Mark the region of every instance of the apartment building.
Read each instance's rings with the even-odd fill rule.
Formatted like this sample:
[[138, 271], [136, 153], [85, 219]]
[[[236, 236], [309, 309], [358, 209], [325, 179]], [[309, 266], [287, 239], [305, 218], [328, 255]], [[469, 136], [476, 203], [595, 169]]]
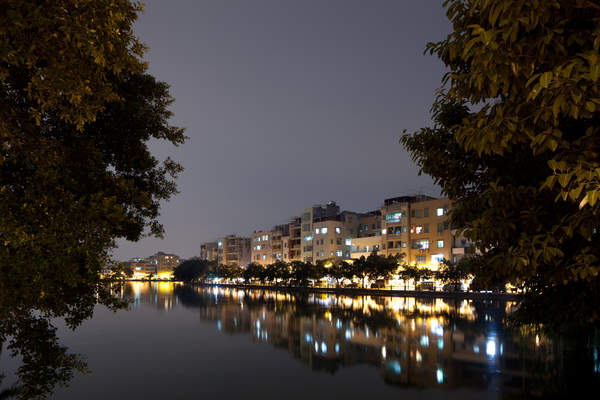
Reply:
[[218, 246], [218, 260], [219, 264], [235, 266], [246, 266], [250, 263], [251, 253], [251, 238], [247, 237], [242, 237], [235, 235], [229, 235], [218, 240], [217, 244]]
[[313, 225], [313, 221], [329, 217], [334, 217], [340, 213], [340, 207], [333, 201], [328, 202], [327, 204], [315, 205], [309, 208], [304, 209], [301, 219], [301, 233], [302, 237], [301, 256], [302, 261], [309, 262], [314, 262], [313, 237], [313, 233], [314, 229]]
[[351, 254], [351, 238], [356, 235], [358, 224], [358, 215], [352, 212], [344, 211], [337, 215], [318, 218], [313, 221], [313, 258], [314, 262], [330, 259], [337, 259], [350, 258]]
[[218, 242], [205, 242], [200, 245], [200, 259], [204, 260], [213, 261], [217, 261], [218, 259]]
[[373, 251], [377, 251], [379, 255], [383, 254], [381, 251], [383, 246], [382, 245], [383, 243], [381, 234], [377, 235], [354, 238], [350, 239], [351, 247], [351, 258], [360, 258], [361, 256], [368, 257]]
[[366, 237], [377, 236], [381, 235], [382, 224], [381, 215], [381, 210], [375, 210], [370, 212], [358, 214], [358, 229], [356, 237]]
[[283, 261], [287, 262], [300, 261], [302, 260], [302, 252], [301, 217], [292, 217], [288, 225], [288, 234], [282, 236], [283, 248]]
[[135, 258], [123, 264], [128, 266], [132, 269], [134, 279], [148, 278], [150, 276], [160, 279], [168, 279], [172, 276], [173, 270], [180, 264], [180, 258], [178, 255], [161, 252], [158, 252], [150, 257], [142, 258]]
[[409, 263], [419, 265], [437, 266], [442, 259], [453, 260], [452, 249], [453, 243], [453, 236], [449, 226], [448, 213], [450, 205], [449, 200], [445, 198], [439, 199], [428, 196], [420, 195], [416, 196], [405, 196], [387, 199], [381, 208], [382, 220], [382, 255], [403, 255], [405, 260]]
[[257, 263], [263, 265], [268, 265], [278, 261], [284, 261], [284, 251], [289, 247], [290, 225], [288, 224], [276, 225], [271, 231], [255, 231], [251, 236], [252, 245], [251, 254], [251, 262]]

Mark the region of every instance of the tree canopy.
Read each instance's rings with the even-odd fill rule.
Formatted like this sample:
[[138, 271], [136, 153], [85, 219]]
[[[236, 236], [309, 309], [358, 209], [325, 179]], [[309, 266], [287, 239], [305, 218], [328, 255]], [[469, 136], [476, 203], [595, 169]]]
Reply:
[[[583, 288], [598, 287], [600, 267], [600, 243], [598, 233], [600, 222], [600, 87], [597, 82], [600, 77], [600, 7], [594, 2], [586, 0], [555, 1], [537, 0], [466, 1], [447, 0], [445, 4], [453, 30], [444, 41], [429, 44], [427, 49], [443, 61], [448, 70], [433, 109], [434, 126], [402, 137], [401, 142], [412, 155], [423, 173], [431, 175], [453, 202], [452, 222], [484, 252], [477, 277], [481, 281], [503, 281], [525, 286], [533, 296], [561, 292], [573, 297]], [[578, 314], [577, 319], [599, 322], [598, 316], [592, 313], [587, 317]]]
[[[183, 168], [170, 159], [160, 163], [147, 148], [150, 140], [163, 140], [178, 146], [184, 142], [183, 130], [169, 123], [171, 98], [167, 85], [145, 72], [144, 48], [133, 32], [133, 24], [142, 6], [127, 0], [93, 0], [37, 1], [5, 0], [0, 7], [0, 242], [0, 341], [8, 340], [12, 352], [23, 356], [24, 367], [20, 370], [21, 392], [41, 396], [69, 378], [68, 370], [84, 366], [63, 354], [49, 318], [65, 317], [69, 326], [74, 327], [91, 314], [97, 301], [116, 307], [121, 306], [104, 286], [99, 273], [117, 239], [137, 240], [145, 234], [161, 235], [163, 230], [158, 220], [160, 203], [176, 193], [174, 178]], [[44, 359], [57, 362], [51, 366], [57, 373], [51, 376], [42, 370]], [[31, 337], [45, 337], [48, 345], [35, 347]], [[27, 370], [49, 377], [37, 380], [25, 374]]]

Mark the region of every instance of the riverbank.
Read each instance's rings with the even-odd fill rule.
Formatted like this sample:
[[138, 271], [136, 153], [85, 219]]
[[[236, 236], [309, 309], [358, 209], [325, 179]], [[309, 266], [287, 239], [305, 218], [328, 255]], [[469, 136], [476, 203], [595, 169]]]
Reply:
[[297, 287], [258, 285], [212, 283], [194, 283], [191, 285], [206, 287], [221, 287], [241, 289], [264, 290], [271, 290], [283, 292], [302, 292], [332, 294], [338, 294], [352, 296], [382, 296], [405, 297], [430, 298], [439, 298], [461, 300], [489, 300], [512, 301], [519, 301], [522, 296], [517, 294], [501, 293], [458, 292], [430, 291], [401, 290], [393, 289], [375, 289], [353, 288], [336, 288], [314, 287]]

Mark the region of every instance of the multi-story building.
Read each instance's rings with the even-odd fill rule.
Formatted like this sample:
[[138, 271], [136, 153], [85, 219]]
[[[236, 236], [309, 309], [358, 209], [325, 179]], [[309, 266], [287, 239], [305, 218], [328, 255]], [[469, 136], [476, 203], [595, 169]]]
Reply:
[[419, 195], [415, 196], [405, 196], [387, 199], [381, 208], [382, 218], [382, 255], [401, 255], [409, 264], [437, 266], [442, 259], [453, 260], [452, 252], [453, 236], [449, 225], [448, 214], [450, 203], [447, 198], [438, 199], [428, 196]]
[[229, 235], [218, 240], [217, 244], [218, 246], [218, 260], [219, 264], [234, 266], [246, 266], [250, 263], [251, 253], [251, 239], [247, 237], [242, 237], [235, 235]]
[[337, 259], [350, 258], [351, 254], [351, 238], [356, 235], [358, 223], [358, 214], [346, 211], [337, 215], [318, 218], [313, 221], [313, 259], [315, 262], [329, 259]]
[[205, 242], [200, 245], [200, 259], [204, 260], [213, 261], [217, 261], [218, 259], [218, 242]]
[[257, 263], [263, 265], [268, 265], [278, 261], [284, 261], [284, 250], [287, 248], [289, 240], [290, 230], [289, 224], [275, 226], [271, 231], [255, 231], [251, 236], [251, 262]]
[[304, 209], [301, 219], [301, 233], [302, 237], [301, 254], [302, 261], [309, 262], [314, 262], [313, 237], [313, 221], [328, 217], [334, 217], [340, 213], [340, 209], [334, 201], [329, 202], [321, 205], [315, 205], [312, 207]]
[[144, 258], [135, 258], [123, 264], [128, 266], [133, 270], [133, 279], [142, 279], [151, 277], [157, 279], [171, 279], [173, 271], [180, 263], [180, 257], [176, 255], [162, 252], [159, 252], [150, 257]]
[[288, 225], [288, 235], [282, 235], [283, 249], [283, 261], [287, 262], [300, 261], [302, 260], [302, 246], [301, 223], [301, 217], [293, 217], [290, 221]]
[[381, 235], [382, 220], [381, 219], [381, 210], [376, 210], [370, 212], [358, 214], [358, 228], [357, 237], [364, 237], [377, 236]]
[[381, 255], [382, 245], [382, 237], [380, 233], [379, 235], [367, 236], [355, 238], [351, 238], [351, 258], [359, 258], [362, 256], [367, 257], [374, 251], [378, 252], [379, 255]]

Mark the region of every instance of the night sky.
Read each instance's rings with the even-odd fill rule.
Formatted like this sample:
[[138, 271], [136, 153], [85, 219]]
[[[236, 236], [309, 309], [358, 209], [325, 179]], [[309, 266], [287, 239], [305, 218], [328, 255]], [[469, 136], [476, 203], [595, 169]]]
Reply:
[[439, 190], [428, 176], [418, 176], [418, 170], [398, 141], [403, 129], [410, 132], [430, 124], [429, 111], [444, 72], [443, 64], [434, 56], [423, 54], [427, 42], [443, 40], [451, 29], [439, 0], [145, 0], [146, 8], [136, 24], [136, 32], [148, 47], [149, 73], [171, 85], [173, 123], [186, 128], [187, 142], [179, 148], [154, 142], [151, 147], [159, 158], [170, 156], [183, 164], [185, 171], [178, 180], [180, 193], [162, 207], [161, 220], [166, 230], [165, 240], [147, 238], [135, 243], [121, 241], [113, 256], [120, 260], [151, 255], [157, 251], [174, 252], [185, 258], [199, 255], [199, 243], [232, 233], [244, 235], [282, 223], [311, 205], [334, 200], [345, 210], [366, 211], [377, 209], [385, 198], [416, 193], [439, 195]]

